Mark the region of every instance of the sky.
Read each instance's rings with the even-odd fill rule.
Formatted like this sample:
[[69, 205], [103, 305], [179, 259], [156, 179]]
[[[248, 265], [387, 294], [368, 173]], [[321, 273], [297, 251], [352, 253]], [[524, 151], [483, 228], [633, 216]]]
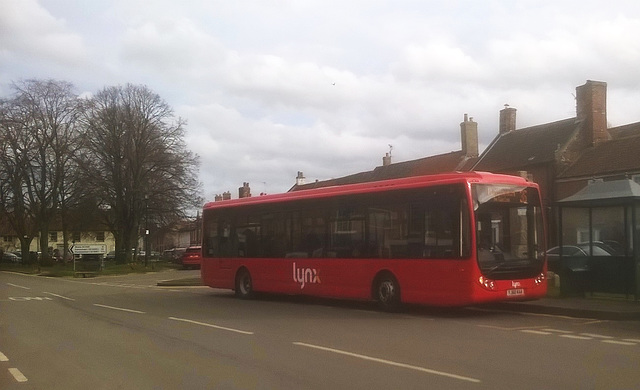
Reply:
[[607, 82], [608, 125], [617, 126], [640, 121], [640, 2], [636, 0], [536, 0], [528, 1], [470, 0], [464, 1], [384, 0], [153, 0], [0, 0], [0, 97], [9, 97], [11, 83], [29, 79], [55, 79], [73, 83], [77, 94], [85, 96], [111, 86], [131, 84], [148, 86], [172, 107], [176, 116], [186, 120], [186, 146], [201, 158], [200, 174], [205, 202], [226, 191], [238, 198], [238, 188], [248, 181], [252, 194], [285, 192], [294, 185], [299, 170], [309, 183], [374, 169], [390, 151], [394, 163], [460, 150], [460, 125], [466, 113], [477, 122], [481, 152], [497, 134], [499, 113], [506, 103], [517, 110], [517, 129], [575, 117], [575, 88], [589, 80]]

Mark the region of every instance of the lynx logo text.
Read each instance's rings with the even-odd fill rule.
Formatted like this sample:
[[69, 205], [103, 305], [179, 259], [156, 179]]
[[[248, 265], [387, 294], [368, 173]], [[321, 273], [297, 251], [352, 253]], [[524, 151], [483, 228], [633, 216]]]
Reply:
[[293, 266], [293, 280], [300, 284], [300, 288], [303, 289], [306, 284], [319, 284], [321, 283], [318, 271], [317, 269], [309, 268], [296, 268], [296, 264], [294, 261]]

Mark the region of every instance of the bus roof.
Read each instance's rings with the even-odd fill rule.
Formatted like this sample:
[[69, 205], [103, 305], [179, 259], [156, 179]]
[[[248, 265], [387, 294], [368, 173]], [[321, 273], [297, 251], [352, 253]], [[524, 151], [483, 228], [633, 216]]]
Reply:
[[473, 171], [475, 172], [455, 172], [387, 180], [318, 188], [270, 195], [266, 195], [213, 202], [209, 202], [204, 205], [204, 210], [211, 209], [262, 204], [337, 196], [344, 195], [379, 192], [422, 187], [426, 185], [439, 185], [457, 183], [476, 183], [480, 182], [525, 185], [537, 188], [537, 184], [528, 181], [522, 177], [516, 176]]

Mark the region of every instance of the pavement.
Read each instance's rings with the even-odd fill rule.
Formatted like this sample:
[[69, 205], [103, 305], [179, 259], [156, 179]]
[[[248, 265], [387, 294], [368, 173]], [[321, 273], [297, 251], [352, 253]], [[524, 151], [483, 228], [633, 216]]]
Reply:
[[[484, 304], [482, 307], [498, 310], [514, 311], [582, 318], [619, 321], [623, 320], [640, 321], [640, 301], [632, 298], [617, 295], [599, 294], [586, 294], [585, 296], [571, 297], [562, 297], [552, 296], [532, 301], [512, 301]], [[183, 278], [158, 282], [158, 286], [193, 286], [202, 285], [200, 278]]]

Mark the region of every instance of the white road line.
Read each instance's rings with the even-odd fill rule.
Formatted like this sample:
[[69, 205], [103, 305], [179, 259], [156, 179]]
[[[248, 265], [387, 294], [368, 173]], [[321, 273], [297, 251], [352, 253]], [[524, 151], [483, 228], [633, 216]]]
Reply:
[[545, 328], [544, 331], [555, 333], [567, 334], [571, 334], [575, 332], [571, 331], [561, 330]]
[[9, 360], [1, 351], [0, 353], [0, 361], [3, 362], [9, 361]]
[[299, 342], [295, 342], [292, 344], [299, 346], [330, 352], [352, 357], [384, 364], [432, 374], [451, 378], [469, 382], [478, 383], [482, 382], [479, 379], [458, 375], [426, 368], [392, 361], [368, 356], [327, 347], [320, 346]]
[[563, 334], [558, 337], [570, 338], [568, 339], [585, 340], [592, 340], [593, 338], [591, 337], [575, 335], [567, 334]]
[[585, 325], [590, 325], [599, 323], [603, 323], [610, 322], [607, 320], [591, 320], [582, 324]]
[[52, 299], [48, 297], [9, 297], [8, 299], [12, 301], [18, 301], [22, 302], [29, 301], [51, 301]]
[[547, 317], [554, 318], [559, 318], [571, 320], [587, 320], [591, 321], [595, 319], [587, 318], [581, 318], [573, 317], [562, 315], [549, 314], [543, 313], [535, 313], [529, 312], [508, 310], [492, 309], [488, 309], [469, 307], [464, 310], [477, 311], [489, 312], [504, 313], [516, 313], [520, 315], [529, 316]]
[[611, 344], [622, 345], [634, 346], [638, 344], [634, 342], [623, 341], [613, 340], [602, 340], [603, 343], [607, 343]]
[[105, 308], [122, 311], [127, 312], [142, 314], [145, 314], [145, 312], [141, 311], [123, 308], [115, 307], [106, 305], [96, 304], [92, 304], [95, 306]]
[[169, 317], [169, 319], [198, 325], [232, 332], [248, 335], [252, 335], [255, 333], [253, 332], [246, 331], [225, 327], [216, 325], [192, 320], [173, 317]]
[[533, 328], [531, 327], [504, 327], [492, 325], [476, 325], [479, 327], [484, 328], [495, 329], [500, 330], [509, 331], [528, 330]]
[[9, 368], [8, 370], [18, 383], [19, 382], [27, 382], [28, 379], [21, 373], [19, 369], [15, 368]]
[[520, 332], [525, 333], [541, 335], [549, 335], [553, 333], [547, 331], [543, 331], [528, 329], [524, 329], [526, 330], [520, 330]]
[[631, 342], [636, 343], [640, 343], [640, 339], [623, 339], [623, 341]]
[[63, 299], [73, 301], [75, 301], [75, 299], [70, 298], [60, 295], [48, 292], [44, 292], [42, 293], [46, 294]]
[[7, 285], [28, 290], [32, 289], [31, 288], [19, 285], [18, 285], [11, 283], [7, 283]]
[[614, 337], [610, 336], [596, 334], [586, 333], [580, 333], [581, 336], [592, 337], [592, 338], [601, 339], [614, 339]]

